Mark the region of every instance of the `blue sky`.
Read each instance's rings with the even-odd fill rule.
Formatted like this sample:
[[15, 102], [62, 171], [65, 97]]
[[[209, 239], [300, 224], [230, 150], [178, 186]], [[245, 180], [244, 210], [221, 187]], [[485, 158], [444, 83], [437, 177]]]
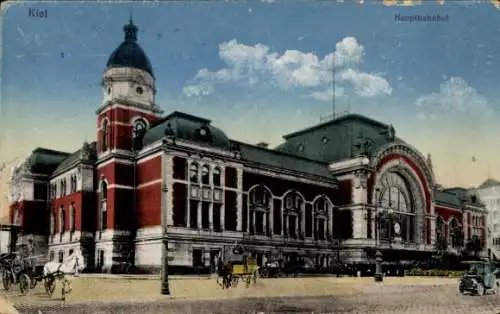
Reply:
[[[132, 9], [135, 24], [139, 27], [139, 43], [152, 61], [158, 91], [156, 101], [166, 111], [179, 110], [210, 118], [232, 138], [250, 142], [266, 141], [278, 145], [283, 134], [318, 123], [320, 116], [330, 113], [332, 105], [330, 88], [332, 59], [336, 61], [337, 111], [351, 110], [394, 125], [398, 135], [425, 154], [432, 153], [438, 180], [445, 185], [476, 185], [489, 175], [500, 177], [500, 143], [494, 138], [498, 134], [500, 83], [500, 11], [489, 5], [424, 5], [413, 7], [390, 7], [372, 4], [365, 5], [325, 2], [266, 3], [255, 1], [246, 3], [216, 2], [140, 4], [33, 4], [13, 5], [4, 11], [2, 61], [0, 161], [28, 154], [36, 145], [70, 151], [78, 148], [84, 140], [95, 140], [95, 110], [101, 102], [100, 80], [109, 55], [123, 40], [123, 28]], [[448, 16], [448, 22], [397, 23], [393, 16], [398, 13], [402, 15], [426, 14]], [[48, 17], [35, 19], [28, 15], [29, 8], [47, 9]]]

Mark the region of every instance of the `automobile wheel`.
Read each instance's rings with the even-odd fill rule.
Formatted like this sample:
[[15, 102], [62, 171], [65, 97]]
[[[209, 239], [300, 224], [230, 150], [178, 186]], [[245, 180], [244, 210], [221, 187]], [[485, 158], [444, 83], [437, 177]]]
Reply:
[[477, 294], [480, 296], [484, 296], [485, 294], [485, 287], [483, 285], [479, 283], [477, 287]]

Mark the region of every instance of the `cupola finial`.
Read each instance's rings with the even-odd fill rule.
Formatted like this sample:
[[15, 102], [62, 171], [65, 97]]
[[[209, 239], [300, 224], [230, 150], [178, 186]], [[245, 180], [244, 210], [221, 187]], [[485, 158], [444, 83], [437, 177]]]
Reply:
[[134, 25], [132, 15], [132, 9], [130, 12], [129, 24], [124, 26], [123, 29], [125, 33], [125, 41], [136, 42], [137, 40], [137, 34], [138, 28]]

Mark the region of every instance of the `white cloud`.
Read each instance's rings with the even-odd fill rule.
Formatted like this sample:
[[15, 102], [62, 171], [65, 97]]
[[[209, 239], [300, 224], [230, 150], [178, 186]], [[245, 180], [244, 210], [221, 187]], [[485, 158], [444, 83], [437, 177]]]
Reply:
[[[334, 92], [332, 88], [331, 87], [322, 91], [316, 91], [309, 94], [308, 97], [323, 101], [332, 101]], [[335, 97], [339, 97], [344, 95], [344, 88], [340, 87], [336, 87], [335, 92]]]
[[327, 100], [327, 90], [332, 81], [332, 66], [334, 62], [340, 72], [336, 74], [337, 85], [351, 85], [358, 95], [364, 97], [373, 97], [386, 94], [391, 94], [392, 90], [388, 81], [379, 75], [366, 73], [350, 68], [362, 64], [365, 53], [363, 46], [353, 37], [346, 37], [337, 43], [334, 51], [322, 57], [313, 52], [304, 52], [296, 50], [287, 50], [282, 54], [271, 51], [270, 47], [259, 43], [252, 46], [240, 43], [235, 39], [219, 44], [219, 57], [227, 66], [217, 70], [201, 69], [183, 90], [184, 95], [188, 97], [197, 97], [209, 95], [215, 91], [217, 85], [230, 83], [245, 86], [254, 86], [260, 83], [266, 86], [274, 86], [282, 90], [297, 89], [302, 89], [305, 94], [316, 99]]
[[341, 81], [346, 81], [351, 82], [354, 87], [357, 94], [363, 97], [373, 97], [379, 95], [385, 94], [390, 95], [392, 92], [392, 88], [389, 84], [388, 81], [381, 77], [372, 74], [364, 73], [351, 69], [347, 69], [340, 73]]
[[436, 93], [432, 93], [427, 95], [422, 96], [416, 100], [415, 104], [421, 108], [420, 118], [435, 117], [437, 113], [482, 113], [486, 114], [491, 112], [487, 99], [481, 95], [462, 78], [458, 77], [452, 77], [440, 84], [440, 91]]

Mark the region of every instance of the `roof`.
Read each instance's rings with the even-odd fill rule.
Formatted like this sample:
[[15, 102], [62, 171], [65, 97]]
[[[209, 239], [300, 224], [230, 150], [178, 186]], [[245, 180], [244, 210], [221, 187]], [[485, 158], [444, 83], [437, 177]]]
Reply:
[[483, 182], [483, 183], [478, 186], [478, 189], [484, 189], [500, 185], [500, 181], [498, 181], [492, 178], [488, 178], [488, 179]]
[[275, 167], [292, 171], [299, 171], [306, 174], [328, 178], [335, 180], [335, 179], [328, 169], [328, 164], [292, 155], [263, 147], [235, 141], [231, 141], [233, 145], [238, 147], [241, 155], [242, 160], [250, 162], [255, 164]]
[[276, 147], [275, 150], [318, 161], [330, 163], [350, 158], [360, 153], [367, 155], [373, 154], [377, 148], [395, 139], [395, 132], [393, 127], [388, 125], [358, 114], [348, 114], [337, 118], [284, 136], [285, 142]]
[[181, 112], [175, 111], [166, 117], [146, 132], [143, 138], [143, 145], [146, 146], [160, 139], [166, 135], [170, 135], [180, 139], [188, 140], [202, 144], [227, 150], [231, 148], [229, 139], [223, 131], [211, 125], [211, 121], [207, 119]]
[[49, 175], [55, 170], [60, 163], [70, 155], [69, 153], [39, 147], [32, 151], [31, 155], [27, 158], [25, 162], [29, 170], [33, 173], [41, 174], [45, 174]]
[[94, 152], [95, 154], [96, 148], [96, 142], [89, 143], [91, 144], [84, 143], [84, 145], [79, 149], [75, 152], [71, 154], [60, 163], [55, 170], [53, 174], [57, 174], [66, 170], [81, 160], [82, 154], [84, 150], [89, 149], [89, 150]]
[[479, 207], [484, 207], [480, 199], [475, 192], [464, 188], [458, 187], [454, 187], [441, 190], [434, 189], [433, 193], [433, 197], [436, 205], [440, 205], [460, 209], [462, 208], [462, 204], [474, 206]]
[[130, 67], [146, 71], [154, 77], [152, 66], [149, 59], [141, 47], [137, 43], [137, 34], [138, 28], [133, 23], [131, 19], [129, 24], [124, 26], [123, 29], [125, 33], [125, 39], [120, 45], [110, 56], [107, 63], [107, 68], [126, 67]]

